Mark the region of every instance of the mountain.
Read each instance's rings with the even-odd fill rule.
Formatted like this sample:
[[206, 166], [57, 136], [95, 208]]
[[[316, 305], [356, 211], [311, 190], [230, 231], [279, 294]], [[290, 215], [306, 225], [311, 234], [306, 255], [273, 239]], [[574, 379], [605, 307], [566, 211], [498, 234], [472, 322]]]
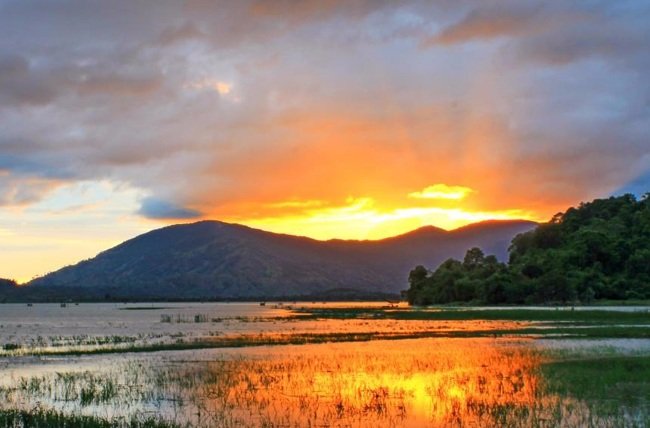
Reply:
[[488, 221], [449, 231], [427, 226], [399, 236], [375, 241], [330, 240], [320, 241], [308, 238], [267, 232], [240, 225], [213, 221], [204, 221], [191, 224], [174, 225], [143, 234], [101, 253], [94, 258], [62, 269], [31, 281], [25, 289], [45, 295], [60, 295], [66, 291], [87, 298], [109, 295], [113, 298], [193, 299], [210, 298], [264, 298], [331, 294], [333, 290], [346, 290], [361, 293], [398, 293], [407, 286], [408, 272], [417, 264], [436, 266], [449, 257], [460, 257], [468, 247], [479, 246], [502, 258], [506, 256], [509, 243], [514, 236], [533, 228], [535, 223], [524, 221]]

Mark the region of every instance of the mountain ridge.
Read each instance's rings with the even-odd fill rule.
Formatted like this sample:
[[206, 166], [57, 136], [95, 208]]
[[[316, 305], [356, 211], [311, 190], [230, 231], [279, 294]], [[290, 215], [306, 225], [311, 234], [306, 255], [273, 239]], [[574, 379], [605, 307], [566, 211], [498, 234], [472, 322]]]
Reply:
[[96, 257], [65, 267], [29, 282], [28, 287], [36, 290], [72, 288], [93, 294], [100, 293], [130, 297], [175, 298], [236, 298], [310, 295], [332, 289], [350, 289], [365, 292], [395, 294], [405, 288], [408, 271], [416, 264], [437, 264], [450, 257], [457, 256], [471, 246], [482, 246], [503, 257], [511, 240], [517, 234], [533, 228], [537, 223], [521, 220], [501, 221], [478, 224], [470, 231], [459, 229], [448, 231], [428, 225], [400, 235], [379, 240], [333, 240], [322, 241], [307, 237], [269, 232], [234, 223], [210, 220], [200, 222], [171, 225], [144, 233], [99, 253]]

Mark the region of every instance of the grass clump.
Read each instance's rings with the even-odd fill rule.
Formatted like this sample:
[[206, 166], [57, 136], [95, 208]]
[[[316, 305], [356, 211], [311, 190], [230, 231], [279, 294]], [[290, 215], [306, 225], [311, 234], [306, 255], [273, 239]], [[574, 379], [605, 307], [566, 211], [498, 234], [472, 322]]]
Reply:
[[646, 355], [639, 356], [619, 355], [607, 355], [603, 356], [582, 357], [548, 362], [540, 366], [541, 373], [544, 380], [547, 392], [576, 398], [589, 404], [591, 412], [600, 416], [611, 417], [619, 417], [624, 416], [639, 426], [650, 426], [650, 358]]
[[179, 427], [179, 425], [151, 417], [143, 418], [139, 418], [135, 416], [128, 420], [124, 419], [118, 420], [109, 420], [93, 416], [89, 416], [69, 414], [50, 409], [35, 408], [31, 410], [19, 410], [15, 409], [3, 410], [0, 409], [0, 427], [23, 428], [48, 428], [55, 427], [78, 428], [174, 428]]

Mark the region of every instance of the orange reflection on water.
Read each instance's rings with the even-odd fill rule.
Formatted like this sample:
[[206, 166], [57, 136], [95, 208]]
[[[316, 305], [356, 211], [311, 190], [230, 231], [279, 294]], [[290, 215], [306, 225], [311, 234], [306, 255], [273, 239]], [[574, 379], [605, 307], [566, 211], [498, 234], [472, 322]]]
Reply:
[[[230, 409], [230, 416], [241, 419], [242, 423], [278, 426], [444, 426], [453, 425], [492, 426], [512, 423], [520, 425], [533, 419], [538, 381], [535, 371], [539, 358], [519, 343], [484, 339], [420, 339], [400, 341], [317, 345], [258, 350], [244, 359], [210, 363], [208, 370], [211, 374], [196, 393], [195, 399], [203, 396], [204, 414], [223, 415], [223, 409]], [[184, 376], [204, 377], [205, 373], [193, 372]]]

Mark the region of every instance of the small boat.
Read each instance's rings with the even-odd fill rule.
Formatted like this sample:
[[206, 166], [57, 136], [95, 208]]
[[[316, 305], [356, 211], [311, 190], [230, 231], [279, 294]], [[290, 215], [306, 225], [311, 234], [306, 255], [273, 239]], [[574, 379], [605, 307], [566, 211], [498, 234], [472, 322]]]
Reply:
[[260, 302], [259, 305], [262, 306], [266, 306], [266, 302]]
[[31, 303], [27, 303], [28, 308], [29, 307], [32, 307], [34, 305]]
[[65, 303], [62, 303], [61, 302], [60, 307], [64, 308], [67, 307], [67, 304]]

